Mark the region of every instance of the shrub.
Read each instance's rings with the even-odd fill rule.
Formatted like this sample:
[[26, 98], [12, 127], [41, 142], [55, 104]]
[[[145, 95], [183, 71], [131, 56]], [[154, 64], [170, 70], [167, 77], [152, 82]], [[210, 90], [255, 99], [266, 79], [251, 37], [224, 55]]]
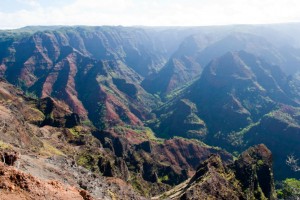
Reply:
[[281, 199], [289, 200], [298, 199], [300, 198], [300, 181], [296, 179], [292, 178], [288, 178], [282, 182], [282, 187], [281, 189], [277, 191], [278, 198]]

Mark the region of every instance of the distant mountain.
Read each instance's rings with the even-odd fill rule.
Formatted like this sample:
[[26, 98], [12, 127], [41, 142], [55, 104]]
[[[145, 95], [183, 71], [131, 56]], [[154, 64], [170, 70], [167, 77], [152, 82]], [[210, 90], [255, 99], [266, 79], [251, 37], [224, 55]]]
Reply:
[[[281, 128], [268, 131], [271, 127], [276, 126], [265, 122], [265, 116], [282, 106], [293, 107], [299, 107], [299, 93], [295, 88], [295, 84], [299, 83], [295, 78], [287, 77], [278, 66], [267, 63], [265, 60], [243, 51], [238, 52], [229, 52], [222, 56], [211, 61], [205, 68], [202, 73], [201, 77], [188, 87], [178, 96], [163, 106], [156, 110], [157, 120], [150, 121], [149, 125], [159, 136], [164, 137], [181, 136], [191, 138], [195, 138], [203, 140], [210, 144], [233, 150], [241, 150], [248, 146], [263, 142], [272, 150], [277, 158], [274, 162], [276, 178], [280, 179], [284, 178], [283, 173], [278, 172], [283, 168], [288, 171], [288, 166], [283, 164], [288, 155], [291, 154], [291, 149], [297, 152], [297, 143], [293, 146], [278, 148], [281, 143], [288, 145], [290, 140], [297, 141], [298, 134], [296, 130], [291, 136], [286, 137], [282, 136], [288, 131], [285, 127], [293, 126], [287, 120]], [[281, 140], [274, 139], [270, 139], [274, 133], [282, 135], [277, 137]], [[282, 110], [282, 116], [291, 115]], [[291, 175], [295, 175], [289, 168]]]
[[[17, 54], [20, 48], [27, 48], [27, 55], [23, 55], [23, 57], [16, 57], [17, 62], [27, 61], [31, 57], [33, 53], [40, 54], [44, 59], [48, 58], [54, 64], [64, 57], [64, 53], [66, 53], [62, 48], [66, 48], [71, 47], [85, 56], [93, 59], [102, 60], [116, 59], [121, 61], [138, 72], [139, 74], [146, 75], [153, 70], [157, 70], [164, 64], [164, 49], [160, 48], [144, 30], [136, 28], [114, 27], [59, 27], [56, 29], [52, 29], [41, 31], [37, 28], [32, 30], [37, 30], [28, 36], [24, 31], [25, 36], [20, 38], [22, 40], [10, 41], [14, 43], [11, 48], [16, 50]], [[6, 51], [8, 55], [10, 53]]]
[[[170, 112], [169, 118], [174, 118], [179, 119], [175, 112], [170, 111], [175, 109], [183, 116], [184, 111], [178, 111], [182, 106], [182, 99], [186, 99], [195, 104], [193, 113], [204, 121], [210, 133], [224, 132], [227, 133], [238, 130], [256, 121], [265, 114], [276, 108], [276, 105], [280, 103], [292, 105], [299, 105], [289, 93], [294, 89], [289, 86], [288, 79], [278, 66], [272, 65], [261, 59], [243, 51], [239, 52], [230, 52], [218, 58], [214, 59], [211, 63], [207, 65], [199, 79], [184, 91], [182, 95], [174, 99], [172, 103], [166, 104], [156, 112], [163, 117], [160, 121], [161, 128], [165, 119], [165, 115]], [[177, 133], [177, 126], [172, 129], [170, 123], [166, 123], [164, 127], [168, 127], [168, 135]], [[184, 127], [182, 123], [186, 120], [175, 123], [178, 127]], [[192, 126], [187, 126], [192, 130]]]
[[[289, 89], [287, 78], [278, 66], [271, 65], [261, 59], [243, 51], [238, 53], [232, 52], [228, 53], [221, 57], [212, 61], [205, 69], [200, 79], [190, 88], [190, 96], [197, 105], [205, 121], [213, 127], [212, 132], [229, 132], [245, 126], [252, 121], [255, 121], [264, 114], [273, 109], [277, 103], [281, 103], [297, 105], [288, 94]], [[194, 94], [193, 91], [202, 91]], [[222, 123], [221, 127], [216, 124]]]
[[159, 72], [152, 75], [146, 78], [142, 83], [145, 89], [151, 93], [158, 93], [164, 95], [169, 93], [194, 79], [201, 74], [204, 66], [198, 62], [198, 55], [203, 49], [211, 44], [217, 38], [206, 34], [202, 34], [200, 35], [193, 35], [186, 38], [172, 55], [169, 60], [166, 64]]
[[237, 32], [229, 35], [216, 42], [205, 49], [199, 54], [198, 60], [202, 65], [206, 65], [214, 58], [222, 55], [229, 51], [238, 51], [242, 50], [255, 55], [264, 59], [271, 64], [280, 66], [283, 71], [288, 75], [293, 73], [299, 70], [299, 67], [295, 66], [300, 66], [299, 59], [296, 55], [299, 55], [299, 48], [294, 48], [288, 45], [277, 47], [276, 43], [272, 43], [268, 41], [268, 35], [260, 36], [255, 34], [245, 33], [241, 33]]
[[[77, 113], [84, 118], [88, 117], [99, 127], [104, 125], [106, 121], [113, 124], [121, 122], [132, 124], [141, 124], [140, 119], [145, 118], [146, 110], [150, 108], [156, 100], [145, 92], [139, 85], [143, 77], [139, 74], [146, 74], [159, 67], [164, 63], [164, 59], [159, 52], [155, 51], [151, 40], [143, 30], [137, 29], [129, 31], [125, 28], [102, 27], [96, 28], [60, 28], [52, 31], [36, 32], [29, 36], [24, 36], [20, 39], [11, 40], [4, 42], [7, 45], [0, 45], [2, 59], [1, 74], [10, 82], [20, 86], [25, 90], [35, 94], [40, 97], [52, 96], [64, 101]], [[99, 122], [102, 118], [104, 122]]]
[[278, 46], [275, 44], [268, 41], [267, 36], [260, 36], [254, 33], [236, 32], [231, 33], [215, 34], [208, 34], [200, 33], [186, 38], [181, 44], [175, 53], [170, 58], [164, 67], [157, 73], [155, 73], [144, 80], [142, 84], [145, 89], [151, 93], [157, 93], [162, 96], [169, 95], [176, 89], [188, 84], [202, 73], [204, 67], [212, 60], [223, 55], [229, 51], [245, 51], [259, 57], [264, 59], [267, 62], [271, 64], [280, 66], [281, 70], [288, 75], [294, 74], [296, 72], [300, 69], [299, 49], [288, 45]]

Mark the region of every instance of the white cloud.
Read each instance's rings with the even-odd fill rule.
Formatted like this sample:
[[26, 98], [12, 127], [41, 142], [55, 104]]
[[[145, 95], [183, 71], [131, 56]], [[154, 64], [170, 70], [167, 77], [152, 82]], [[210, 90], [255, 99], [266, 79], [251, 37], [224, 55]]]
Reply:
[[39, 1], [37, 0], [17, 0], [17, 3], [26, 4], [33, 7], [36, 7], [40, 6]]
[[22, 0], [22, 2], [30, 6], [30, 8], [26, 7], [13, 12], [0, 12], [1, 21], [0, 22], [0, 28], [14, 28], [29, 25], [74, 25], [78, 24], [93, 25], [150, 25], [154, 26], [157, 25], [180, 26], [228, 24], [270, 23], [274, 23], [296, 21], [300, 21], [300, 2], [297, 0], [250, 0], [187, 0], [78, 0], [65, 2], [61, 0], [59, 6], [54, 4], [42, 4], [37, 0]]

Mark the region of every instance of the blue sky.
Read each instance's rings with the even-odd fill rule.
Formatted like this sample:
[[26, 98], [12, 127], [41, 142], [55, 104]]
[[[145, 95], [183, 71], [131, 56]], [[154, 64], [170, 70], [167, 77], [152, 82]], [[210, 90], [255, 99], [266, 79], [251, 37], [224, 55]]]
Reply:
[[130, 26], [137, 25], [160, 26], [188, 26], [211, 25], [236, 24], [252, 24], [271, 23], [294, 22], [300, 21], [300, 0], [0, 0], [0, 29], [17, 28], [30, 25], [119, 25]]
[[41, 6], [45, 8], [50, 7], [58, 7], [67, 5], [75, 1], [70, 0], [37, 0], [39, 1], [33, 0], [1, 0], [0, 3], [0, 12], [10, 13], [15, 12], [17, 12], [21, 10], [31, 10], [34, 6], [39, 4]]

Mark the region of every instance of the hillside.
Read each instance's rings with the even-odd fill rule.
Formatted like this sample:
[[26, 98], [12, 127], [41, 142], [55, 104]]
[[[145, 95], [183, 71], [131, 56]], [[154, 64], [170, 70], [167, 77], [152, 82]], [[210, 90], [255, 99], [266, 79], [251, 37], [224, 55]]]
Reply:
[[[276, 158], [275, 165], [275, 177], [281, 179], [287, 176], [288, 173], [298, 177], [300, 175], [293, 173], [284, 163], [289, 154], [294, 154], [297, 150], [297, 144], [289, 143], [289, 140], [298, 141], [298, 130], [294, 130], [292, 136], [285, 135], [289, 130], [283, 127], [297, 127], [293, 125], [293, 120], [283, 120], [286, 125], [279, 129], [274, 129], [270, 128], [279, 125], [276, 121], [265, 123], [266, 116], [277, 116], [275, 110], [287, 107], [292, 109], [281, 109], [279, 117], [290, 116], [294, 118], [296, 114], [290, 114], [290, 110], [299, 106], [299, 94], [293, 85], [299, 81], [295, 78], [287, 77], [283, 71], [277, 66], [269, 63], [262, 59], [244, 51], [238, 52], [230, 52], [211, 61], [205, 68], [202, 73], [201, 77], [166, 104], [155, 111], [158, 118], [148, 122], [149, 126], [161, 137], [165, 137], [180, 136], [190, 138], [196, 138], [212, 145], [220, 146], [232, 152], [236, 151], [240, 151], [251, 145], [264, 143], [273, 151]], [[244, 136], [248, 129], [253, 130], [251, 135]], [[278, 136], [273, 137], [276, 132], [282, 136]], [[286, 169], [285, 173], [281, 173], [282, 168]], [[260, 129], [255, 129], [258, 125]]]
[[166, 140], [159, 139], [154, 136], [150, 129], [139, 127], [115, 127], [106, 131], [99, 130], [81, 121], [77, 114], [71, 112], [65, 104], [52, 98], [36, 99], [27, 96], [20, 90], [1, 79], [0, 102], [1, 122], [0, 149], [2, 153], [18, 152], [20, 156], [16, 165], [21, 170], [42, 179], [59, 181], [80, 189], [88, 190], [94, 198], [113, 198], [112, 195], [122, 198], [128, 197], [141, 198], [134, 189], [144, 196], [151, 196], [159, 193], [183, 181], [193, 174], [199, 163], [204, 160], [212, 153], [217, 153], [228, 163], [233, 157], [224, 150], [208, 146], [198, 141], [188, 140], [181, 138], [177, 138]]

